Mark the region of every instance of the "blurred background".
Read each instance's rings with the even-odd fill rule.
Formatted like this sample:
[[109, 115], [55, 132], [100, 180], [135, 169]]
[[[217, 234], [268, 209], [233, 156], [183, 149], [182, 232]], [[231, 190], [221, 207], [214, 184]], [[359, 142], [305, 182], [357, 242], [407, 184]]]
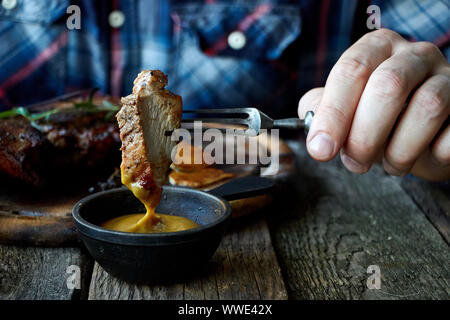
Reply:
[[[296, 115], [297, 103], [302, 94], [313, 87], [324, 85], [328, 73], [341, 54], [364, 33], [372, 31], [374, 19], [383, 26], [394, 30], [411, 40], [425, 40], [434, 42], [449, 56], [450, 20], [448, 1], [433, 1], [391, 0], [385, 1], [329, 0], [319, 1], [305, 0], [225, 1], [213, 0], [191, 1], [135, 0], [47, 0], [1, 0], [0, 11], [0, 110], [32, 103], [79, 89], [97, 87], [104, 94], [120, 97], [130, 93], [135, 78], [142, 69], [160, 69], [169, 76], [169, 89], [182, 96], [185, 109], [256, 106], [275, 117]], [[368, 12], [368, 5], [379, 5], [381, 16], [371, 16], [374, 12]]]

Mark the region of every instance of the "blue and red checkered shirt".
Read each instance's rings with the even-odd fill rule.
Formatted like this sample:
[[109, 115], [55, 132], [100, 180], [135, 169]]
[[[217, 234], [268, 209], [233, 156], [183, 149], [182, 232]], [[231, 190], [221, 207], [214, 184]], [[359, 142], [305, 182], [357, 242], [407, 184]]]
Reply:
[[[450, 34], [450, 13], [448, 0], [363, 1], [349, 0], [299, 0], [227, 1], [103, 0], [45, 0], [3, 0], [0, 9], [0, 109], [20, 105], [24, 105], [81, 88], [99, 87], [104, 93], [120, 96], [127, 95], [137, 74], [143, 69], [160, 69], [169, 75], [169, 89], [182, 96], [185, 108], [249, 106], [259, 107], [275, 116], [295, 114], [297, 102], [303, 92], [313, 87], [323, 85], [328, 73], [343, 51], [368, 30], [366, 25], [368, 4], [377, 4], [381, 10], [381, 24], [414, 41], [421, 40], [431, 41], [438, 45], [448, 57]], [[67, 30], [66, 21], [70, 15], [65, 11], [73, 3], [81, 8], [81, 30]], [[228, 36], [236, 30], [245, 36], [245, 45], [237, 50], [228, 45]], [[115, 10], [121, 11], [126, 21], [119, 27], [110, 27], [109, 16]]]

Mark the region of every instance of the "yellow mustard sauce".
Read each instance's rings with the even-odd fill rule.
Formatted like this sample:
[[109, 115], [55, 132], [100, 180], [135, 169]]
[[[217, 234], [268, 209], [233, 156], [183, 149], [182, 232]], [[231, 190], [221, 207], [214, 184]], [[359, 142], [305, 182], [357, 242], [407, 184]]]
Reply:
[[121, 179], [123, 184], [127, 186], [140, 201], [145, 205], [146, 213], [136, 214], [132, 214], [116, 217], [101, 224], [101, 227], [111, 230], [116, 231], [140, 233], [153, 233], [174, 232], [187, 230], [195, 228], [199, 226], [197, 223], [187, 218], [163, 214], [156, 214], [155, 209], [159, 202], [161, 197], [161, 189], [157, 192], [151, 193], [145, 189], [138, 183], [132, 181], [132, 179], [121, 170]]
[[155, 215], [160, 219], [156, 224], [149, 223], [149, 219], [147, 219], [147, 214], [130, 214], [114, 218], [102, 224], [102, 227], [111, 230], [126, 232], [143, 233], [151, 233], [174, 232], [192, 229], [198, 227], [198, 224], [189, 219], [183, 217], [161, 214]]

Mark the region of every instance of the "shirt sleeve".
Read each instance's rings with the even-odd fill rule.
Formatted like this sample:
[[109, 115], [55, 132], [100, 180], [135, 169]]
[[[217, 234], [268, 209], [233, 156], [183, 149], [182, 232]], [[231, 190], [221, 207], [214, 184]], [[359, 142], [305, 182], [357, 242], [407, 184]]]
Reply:
[[410, 41], [427, 41], [432, 42], [442, 49], [448, 60], [450, 57], [449, 45], [450, 39], [450, 13], [449, 2], [446, 0], [382, 0], [372, 2], [380, 7], [381, 15], [381, 26], [395, 31], [402, 35]]

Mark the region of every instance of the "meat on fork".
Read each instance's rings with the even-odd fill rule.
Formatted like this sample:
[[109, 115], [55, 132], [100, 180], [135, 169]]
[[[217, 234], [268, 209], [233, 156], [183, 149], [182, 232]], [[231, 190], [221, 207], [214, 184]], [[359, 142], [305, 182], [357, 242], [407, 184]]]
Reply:
[[161, 197], [161, 186], [166, 181], [168, 169], [171, 163], [171, 152], [176, 143], [171, 141], [171, 137], [165, 136], [165, 132], [180, 127], [182, 112], [182, 101], [181, 97], [172, 93], [165, 88], [167, 84], [167, 76], [159, 70], [143, 70], [135, 80], [132, 94], [122, 99], [122, 107], [117, 116], [122, 144], [122, 162], [121, 167], [122, 181], [145, 205], [148, 211], [153, 212]]

